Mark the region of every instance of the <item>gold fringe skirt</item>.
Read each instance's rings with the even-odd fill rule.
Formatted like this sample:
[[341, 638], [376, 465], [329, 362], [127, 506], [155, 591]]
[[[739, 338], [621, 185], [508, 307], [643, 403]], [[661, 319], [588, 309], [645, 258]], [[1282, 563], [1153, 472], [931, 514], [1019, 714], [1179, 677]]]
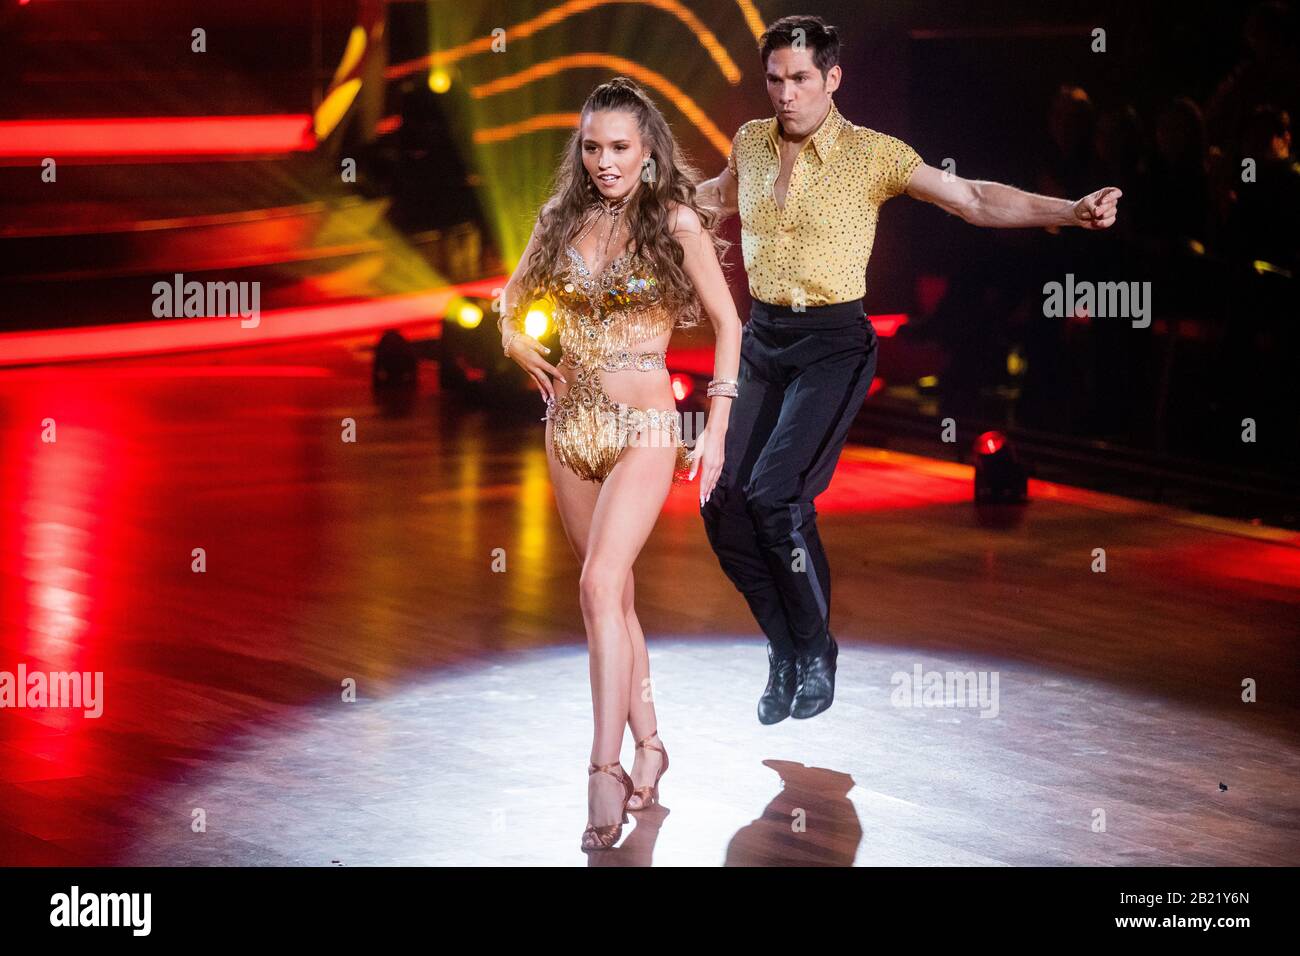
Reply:
[[691, 465], [689, 451], [682, 437], [680, 415], [676, 409], [642, 409], [631, 405], [614, 402], [593, 377], [580, 375], [563, 396], [548, 404], [546, 418], [552, 422], [552, 445], [557, 461], [585, 480], [601, 482], [607, 477], [632, 436], [647, 428], [668, 430], [677, 448], [673, 479], [674, 486], [687, 481]]

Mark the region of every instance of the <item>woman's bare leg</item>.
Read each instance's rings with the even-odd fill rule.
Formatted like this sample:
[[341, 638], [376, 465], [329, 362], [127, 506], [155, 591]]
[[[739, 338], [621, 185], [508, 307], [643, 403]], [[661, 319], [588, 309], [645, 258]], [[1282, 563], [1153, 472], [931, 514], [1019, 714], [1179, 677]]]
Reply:
[[[561, 465], [555, 458], [552, 443], [552, 425], [548, 422], [546, 428], [548, 467], [563, 527], [580, 565], [585, 564], [593, 515], [603, 485], [582, 479]], [[623, 716], [638, 739], [657, 728], [653, 700], [642, 700], [648, 676], [648, 658], [642, 630], [634, 608], [634, 579], [629, 567], [621, 602], [631, 645], [633, 665], [629, 687], [629, 712]], [[642, 750], [636, 753], [632, 773], [634, 786], [649, 784], [658, 768], [658, 752]], [[589, 796], [606, 784], [593, 780], [589, 787]], [[620, 786], [608, 787], [621, 800], [623, 791]], [[598, 825], [614, 820], [593, 818], [592, 822]], [[633, 798], [632, 807], [639, 806], [639, 798]], [[593, 707], [595, 707], [595, 686], [593, 682]], [[621, 733], [616, 751], [621, 748]], [[608, 777], [604, 773], [592, 777]]]
[[[624, 598], [624, 610], [632, 646], [632, 678], [629, 690], [629, 725], [635, 742], [649, 735], [655, 735], [650, 742], [658, 744], [656, 716], [653, 697], [654, 686], [650, 678], [648, 652], [643, 633], [634, 605], [634, 573], [629, 572]], [[652, 784], [662, 761], [661, 752], [644, 747], [635, 752], [631, 775], [635, 788]], [[627, 805], [632, 809], [640, 809], [641, 797], [635, 794]]]
[[[643, 441], [631, 440], [601, 488], [589, 528], [588, 545], [580, 582], [581, 603], [588, 637], [595, 728], [591, 759], [596, 765], [618, 761], [623, 735], [629, 720], [633, 677], [633, 643], [624, 601], [633, 564], [653, 528], [671, 486], [675, 449], [671, 443], [651, 442], [645, 432]], [[592, 824], [599, 826], [620, 820], [625, 793], [613, 778], [607, 782], [594, 779], [610, 775], [594, 774], [588, 787]]]
[[600, 491], [600, 484], [582, 479], [557, 461], [553, 449], [553, 424], [547, 421], [545, 435], [549, 473], [563, 527], [580, 566], [585, 559], [591, 520]]
[[[623, 607], [632, 649], [633, 666], [629, 691], [629, 725], [635, 742], [652, 733], [657, 743], [657, 723], [649, 671], [648, 650], [635, 608], [634, 572], [629, 572], [624, 592]], [[590, 503], [582, 492], [588, 489], [576, 489], [562, 496], [567, 499], [559, 505], [566, 528], [572, 527], [571, 542], [580, 564], [585, 558], [591, 516], [599, 486], [581, 480], [569, 473], [573, 480], [590, 487]], [[648, 748], [636, 750], [630, 773], [635, 788], [653, 783], [663, 758], [659, 752]], [[635, 794], [627, 806], [633, 809], [641, 808], [641, 797]], [[564, 516], [567, 508], [570, 516], [567, 520]]]

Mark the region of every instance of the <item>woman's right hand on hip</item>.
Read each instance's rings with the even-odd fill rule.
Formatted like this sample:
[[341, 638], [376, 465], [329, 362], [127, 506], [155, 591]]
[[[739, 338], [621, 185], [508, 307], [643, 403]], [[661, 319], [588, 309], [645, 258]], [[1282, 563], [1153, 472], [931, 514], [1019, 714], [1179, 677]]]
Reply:
[[528, 334], [522, 333], [515, 336], [511, 342], [507, 354], [534, 379], [543, 397], [549, 401], [553, 401], [555, 396], [552, 378], [557, 378], [567, 383], [567, 379], [552, 365], [541, 356], [550, 353], [550, 349]]

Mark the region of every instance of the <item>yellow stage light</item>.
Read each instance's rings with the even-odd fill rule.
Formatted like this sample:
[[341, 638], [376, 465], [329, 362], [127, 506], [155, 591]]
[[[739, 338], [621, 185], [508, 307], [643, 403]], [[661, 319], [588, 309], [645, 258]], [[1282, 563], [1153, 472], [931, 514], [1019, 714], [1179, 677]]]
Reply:
[[366, 47], [366, 32], [359, 26], [354, 26], [351, 31], [341, 60], [332, 81], [334, 85], [341, 83], [360, 63]]
[[535, 338], [539, 338], [546, 333], [550, 322], [549, 317], [543, 309], [535, 305], [525, 315], [524, 331], [529, 335]]
[[429, 88], [434, 92], [440, 94], [445, 93], [450, 89], [451, 83], [451, 78], [449, 73], [444, 69], [440, 67], [430, 71], [428, 81]]
[[316, 111], [313, 122], [315, 137], [319, 140], [326, 139], [342, 119], [354, 101], [363, 83], [360, 79], [352, 79], [335, 88], [323, 101]]
[[481, 323], [483, 316], [483, 310], [471, 302], [465, 302], [457, 309], [456, 317], [459, 324], [463, 327], [469, 329], [475, 328]]

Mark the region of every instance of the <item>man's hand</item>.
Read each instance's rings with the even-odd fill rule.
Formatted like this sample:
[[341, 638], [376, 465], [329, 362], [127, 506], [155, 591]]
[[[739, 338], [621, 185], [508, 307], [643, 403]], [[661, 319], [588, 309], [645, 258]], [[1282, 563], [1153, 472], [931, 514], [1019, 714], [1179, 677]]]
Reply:
[[718, 213], [719, 220], [737, 214], [738, 193], [737, 182], [726, 167], [714, 178], [701, 183], [697, 188], [696, 198], [699, 205], [709, 207]]
[[1122, 191], [1116, 187], [1105, 187], [1084, 197], [1074, 204], [1074, 214], [1079, 226], [1089, 229], [1105, 229], [1114, 224], [1117, 214], [1118, 201], [1122, 195]]

